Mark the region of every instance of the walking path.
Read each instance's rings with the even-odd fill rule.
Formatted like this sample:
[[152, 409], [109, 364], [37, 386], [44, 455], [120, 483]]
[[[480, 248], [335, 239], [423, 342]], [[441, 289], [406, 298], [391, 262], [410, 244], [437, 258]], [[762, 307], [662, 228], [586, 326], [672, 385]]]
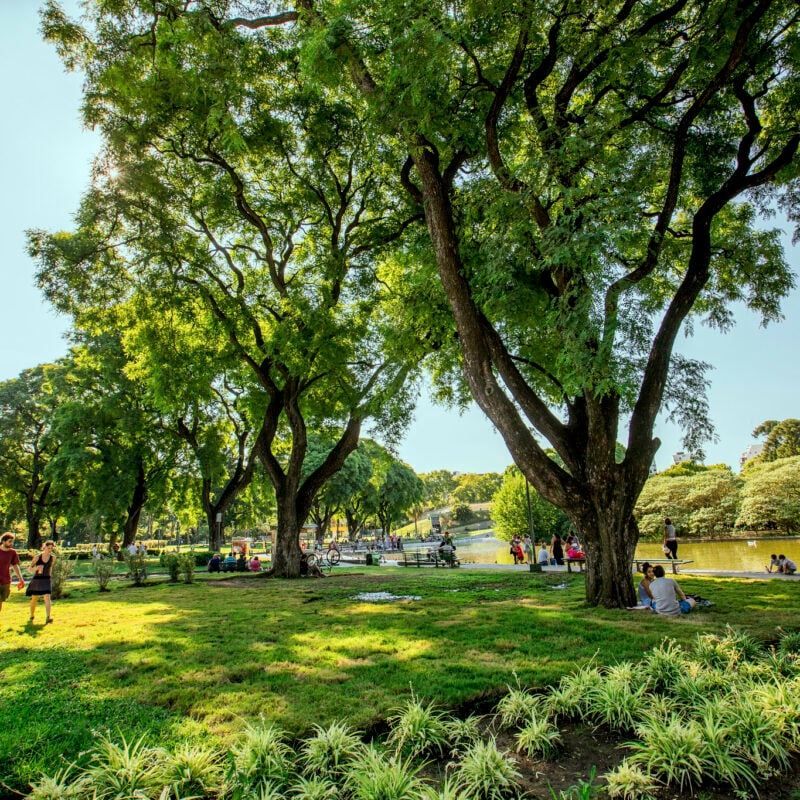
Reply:
[[[714, 570], [685, 568], [681, 569], [678, 575], [688, 575], [726, 577], [732, 577], [762, 580], [778, 579], [785, 580], [800, 580], [800, 574], [788, 575], [777, 573], [723, 570]], [[526, 564], [513, 565], [515, 564], [465, 563], [459, 568], [466, 569], [528, 572], [530, 567]], [[543, 573], [567, 573], [567, 566], [548, 566], [543, 569]], [[383, 562], [383, 566], [395, 567], [400, 566], [401, 562], [387, 560]], [[405, 568], [411, 570], [415, 568], [411, 566]], [[579, 574], [575, 569], [571, 574]], [[354, 563], [347, 566], [356, 566]]]

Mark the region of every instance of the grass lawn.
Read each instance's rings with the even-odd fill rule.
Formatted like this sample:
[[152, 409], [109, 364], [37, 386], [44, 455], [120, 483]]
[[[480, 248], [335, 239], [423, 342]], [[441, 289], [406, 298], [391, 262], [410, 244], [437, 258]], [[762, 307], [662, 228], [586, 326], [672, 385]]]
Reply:
[[[45, 626], [42, 607], [35, 625], [29, 625], [26, 598], [13, 594], [0, 615], [0, 704], [6, 717], [0, 729], [0, 783], [20, 791], [40, 772], [76, 758], [99, 730], [133, 737], [145, 732], [154, 743], [223, 737], [241, 728], [243, 718], [265, 716], [299, 737], [315, 725], [343, 718], [364, 731], [381, 731], [386, 714], [414, 692], [449, 709], [484, 710], [518, 680], [524, 687], [545, 687], [593, 657], [603, 664], [634, 659], [667, 637], [690, 643], [698, 633], [723, 632], [728, 625], [768, 642], [777, 639], [776, 629], [797, 630], [800, 595], [794, 582], [680, 576], [682, 589], [713, 599], [716, 605], [677, 621], [646, 613], [591, 609], [584, 604], [583, 577], [480, 570], [399, 570], [364, 568], [337, 571], [327, 580], [270, 581], [256, 575], [199, 576], [195, 585], [154, 583], [137, 588], [116, 580], [103, 595], [89, 580], [70, 581], [68, 598], [53, 603], [54, 624]], [[358, 593], [383, 591], [410, 598], [393, 602], [367, 602], [354, 598]], [[571, 584], [565, 591], [551, 587], [566, 578]]]

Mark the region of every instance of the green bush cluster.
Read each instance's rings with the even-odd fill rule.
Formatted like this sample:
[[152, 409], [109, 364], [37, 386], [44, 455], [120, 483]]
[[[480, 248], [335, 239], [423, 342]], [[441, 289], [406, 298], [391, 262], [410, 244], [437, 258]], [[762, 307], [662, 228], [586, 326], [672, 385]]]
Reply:
[[[510, 688], [490, 719], [458, 719], [414, 696], [390, 714], [385, 738], [369, 743], [343, 721], [315, 728], [311, 737], [292, 743], [282, 731], [264, 719], [246, 723], [225, 752], [194, 744], [183, 744], [170, 751], [147, 745], [143, 738], [131, 743], [103, 736], [82, 762], [32, 783], [31, 800], [96, 800], [213, 798], [291, 800], [500, 800], [519, 796], [521, 775], [514, 755], [499, 748], [494, 731], [499, 727], [513, 731], [518, 751], [533, 759], [556, 758], [562, 745], [559, 726], [569, 719], [629, 735], [628, 754], [616, 769], [604, 775], [609, 798], [646, 798], [666, 788], [696, 791], [702, 784], [727, 786], [743, 797], [757, 794], [758, 786], [787, 771], [790, 757], [800, 750], [800, 635], [787, 633], [777, 648], [767, 650], [747, 636], [730, 631], [725, 635], [700, 635], [691, 651], [670, 640], [655, 648], [639, 662], [606, 667], [589, 664], [565, 677], [547, 692], [533, 693], [519, 686]], [[435, 783], [421, 775], [424, 765], [438, 762], [442, 779]], [[581, 785], [589, 794], [596, 788], [589, 782]]]

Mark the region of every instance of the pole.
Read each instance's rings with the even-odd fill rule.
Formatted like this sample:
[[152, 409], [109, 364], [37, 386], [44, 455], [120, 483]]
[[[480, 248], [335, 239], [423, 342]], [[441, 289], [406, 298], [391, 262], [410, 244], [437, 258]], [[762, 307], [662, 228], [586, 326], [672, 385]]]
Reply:
[[529, 528], [531, 540], [531, 547], [535, 541], [535, 540], [532, 511], [529, 482], [526, 476], [525, 482], [526, 490], [527, 507]]

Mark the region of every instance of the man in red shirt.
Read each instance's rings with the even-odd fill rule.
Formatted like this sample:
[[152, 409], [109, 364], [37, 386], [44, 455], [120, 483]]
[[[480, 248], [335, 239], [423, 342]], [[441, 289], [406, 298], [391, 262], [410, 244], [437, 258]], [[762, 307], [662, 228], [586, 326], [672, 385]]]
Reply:
[[2, 605], [9, 597], [11, 585], [11, 568], [13, 567], [18, 579], [17, 587], [21, 590], [24, 586], [24, 582], [19, 565], [20, 561], [17, 553], [13, 548], [15, 536], [10, 533], [5, 533], [0, 539], [0, 610], [2, 610]]

